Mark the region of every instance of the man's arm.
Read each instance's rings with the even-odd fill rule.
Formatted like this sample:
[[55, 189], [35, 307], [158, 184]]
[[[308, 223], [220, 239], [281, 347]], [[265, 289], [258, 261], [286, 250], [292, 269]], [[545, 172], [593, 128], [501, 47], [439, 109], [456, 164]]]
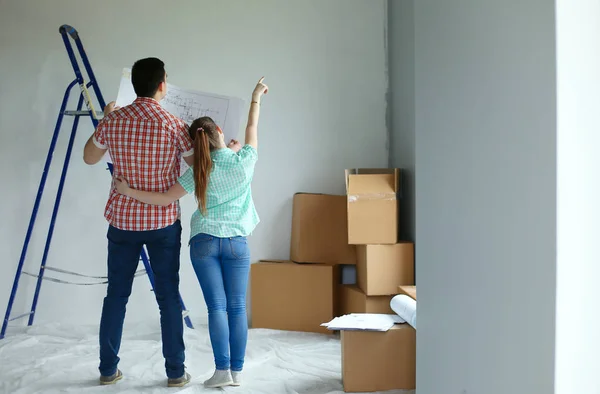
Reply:
[[189, 127], [186, 123], [181, 120], [178, 120], [174, 127], [175, 139], [177, 147], [181, 154], [185, 162], [189, 167], [193, 168], [194, 162], [193, 163], [194, 153], [194, 143], [191, 138], [188, 131]]
[[[89, 165], [93, 165], [99, 162], [105, 154], [108, 149], [104, 136], [102, 123], [100, 123], [92, 135], [88, 140], [84, 148], [83, 161]], [[104, 117], [120, 107], [116, 107], [114, 101], [108, 103], [104, 109]]]
[[88, 140], [85, 145], [84, 150], [83, 159], [85, 163], [89, 165], [93, 165], [99, 162], [105, 154], [107, 150], [107, 147], [100, 147], [96, 145], [96, 141], [94, 141], [94, 134]]

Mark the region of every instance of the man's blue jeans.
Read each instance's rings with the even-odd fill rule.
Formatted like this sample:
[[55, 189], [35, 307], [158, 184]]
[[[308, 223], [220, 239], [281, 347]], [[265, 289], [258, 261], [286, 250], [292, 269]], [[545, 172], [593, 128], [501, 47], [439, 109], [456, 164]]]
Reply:
[[246, 295], [250, 264], [250, 251], [245, 237], [219, 238], [204, 234], [199, 234], [192, 238], [190, 245], [191, 260], [203, 292], [208, 311], [209, 332], [217, 370], [241, 371], [243, 367], [247, 342], [248, 326], [246, 311]]
[[104, 376], [110, 376], [116, 372], [119, 359], [118, 354], [120, 346], [127, 303], [130, 295], [143, 244], [147, 247], [151, 267], [155, 277], [154, 292], [160, 311], [163, 353], [168, 378], [178, 378], [184, 375], [184, 350], [182, 308], [179, 296], [179, 280], [181, 233], [181, 224], [178, 220], [172, 225], [163, 229], [148, 231], [126, 231], [110, 226], [108, 232], [108, 283], [107, 294], [104, 300], [100, 328], [100, 373]]

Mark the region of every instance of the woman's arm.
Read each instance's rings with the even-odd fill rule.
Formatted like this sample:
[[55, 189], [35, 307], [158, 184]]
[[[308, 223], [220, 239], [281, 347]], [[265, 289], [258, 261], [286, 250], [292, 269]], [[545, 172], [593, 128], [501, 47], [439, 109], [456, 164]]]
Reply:
[[122, 194], [146, 204], [162, 206], [167, 206], [187, 194], [183, 187], [177, 182], [165, 193], [140, 191], [130, 188], [127, 182], [123, 179], [115, 178], [114, 181], [117, 191]]
[[257, 131], [259, 117], [260, 111], [260, 103], [262, 95], [267, 93], [268, 89], [267, 85], [263, 84], [264, 76], [259, 81], [254, 90], [252, 96], [245, 135], [245, 143], [257, 149], [258, 144]]

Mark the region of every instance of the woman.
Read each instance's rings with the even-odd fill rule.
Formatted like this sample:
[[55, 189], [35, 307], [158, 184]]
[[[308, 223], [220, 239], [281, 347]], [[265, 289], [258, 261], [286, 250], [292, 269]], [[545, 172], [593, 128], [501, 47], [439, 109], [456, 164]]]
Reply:
[[214, 388], [241, 384], [241, 372], [243, 368], [247, 338], [246, 295], [250, 263], [250, 254], [246, 238], [254, 229], [259, 221], [251, 195], [251, 183], [257, 158], [257, 130], [261, 98], [268, 90], [261, 77], [253, 92], [245, 135], [245, 144], [242, 148], [235, 140], [226, 146], [222, 130], [208, 117], [197, 118], [188, 129], [194, 144], [194, 166], [179, 178], [178, 182], [165, 193], [147, 192], [131, 189], [125, 180], [115, 179], [116, 188], [122, 194], [148, 204], [157, 205], [167, 205], [189, 193], [195, 193], [199, 208], [194, 212], [191, 221], [190, 255], [192, 263], [202, 289], [209, 315], [209, 331], [216, 367], [214, 375], [204, 383], [206, 387]]

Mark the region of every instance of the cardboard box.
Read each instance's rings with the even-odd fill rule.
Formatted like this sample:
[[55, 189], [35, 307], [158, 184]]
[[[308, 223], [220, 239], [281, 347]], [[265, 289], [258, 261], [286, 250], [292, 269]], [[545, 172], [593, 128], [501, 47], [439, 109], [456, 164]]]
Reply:
[[354, 245], [349, 245], [348, 234], [347, 200], [345, 196], [299, 193], [294, 195], [293, 204], [292, 230], [291, 241], [291, 261], [306, 263], [349, 264], [356, 264], [356, 251]]
[[406, 285], [402, 286], [399, 286], [398, 289], [399, 294], [403, 294], [408, 296], [415, 300], [417, 299], [416, 286], [411, 286]]
[[390, 308], [390, 303], [393, 296], [368, 296], [356, 286], [352, 285], [342, 285], [340, 288], [340, 315], [344, 315], [352, 313], [371, 313], [394, 314], [396, 313]]
[[371, 244], [395, 244], [398, 240], [399, 215], [398, 202], [398, 196], [400, 192], [400, 169], [355, 169], [346, 171], [347, 208], [348, 212], [348, 240], [350, 244], [360, 245]]
[[410, 390], [416, 388], [416, 331], [407, 324], [397, 324], [386, 332], [360, 331], [342, 331], [341, 335], [342, 357], [342, 379], [345, 392], [368, 392], [401, 389]]
[[397, 294], [398, 286], [403, 285], [414, 285], [414, 244], [410, 242], [403, 242], [393, 245], [363, 245], [357, 247], [358, 258], [357, 269], [357, 281], [360, 288], [369, 296], [376, 295], [393, 295]]
[[296, 331], [323, 333], [331, 334], [333, 332], [320, 325], [324, 322], [332, 321], [339, 309], [337, 293], [339, 284], [339, 270], [337, 266], [330, 265], [300, 264], [289, 262], [263, 261], [251, 265], [251, 319], [253, 328], [263, 328]]

